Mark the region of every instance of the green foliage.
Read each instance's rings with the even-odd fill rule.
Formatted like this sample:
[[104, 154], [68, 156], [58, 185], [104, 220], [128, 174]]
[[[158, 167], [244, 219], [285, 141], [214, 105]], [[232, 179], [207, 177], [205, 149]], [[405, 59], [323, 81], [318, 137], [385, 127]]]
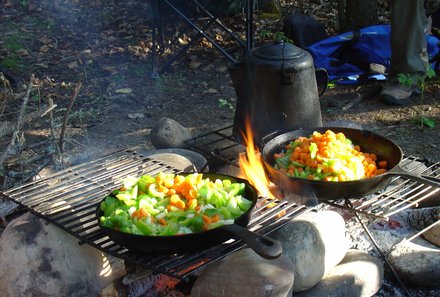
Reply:
[[283, 32], [278, 31], [273, 33], [273, 37], [272, 38], [277, 41], [277, 40], [279, 41], [283, 41], [293, 43], [293, 41], [286, 36], [284, 32]]
[[267, 30], [263, 30], [259, 32], [259, 37], [262, 39], [270, 39], [271, 37], [271, 32]]
[[232, 111], [234, 111], [234, 109], [235, 109], [233, 104], [229, 101], [223, 98], [221, 98], [217, 101], [219, 101], [219, 107], [223, 108], [227, 108]]
[[0, 60], [0, 65], [3, 67], [7, 69], [16, 70], [24, 70], [25, 68], [25, 67], [21, 60], [18, 56], [14, 55], [10, 55], [10, 56], [4, 58]]
[[416, 74], [410, 74], [404, 73], [398, 74], [398, 80], [400, 84], [405, 85], [411, 87], [416, 86], [421, 90], [422, 94], [422, 98], [424, 98], [423, 96], [426, 89], [426, 80], [434, 78], [436, 75], [435, 71], [430, 67], [428, 67], [426, 71], [426, 75]]
[[336, 83], [334, 82], [329, 81], [327, 84], [327, 88], [330, 89], [335, 88], [336, 87]]
[[[248, 0], [229, 0], [224, 3], [228, 6], [227, 7], [226, 11], [228, 15], [233, 15], [241, 12], [245, 10], [246, 9], [247, 1]], [[254, 9], [256, 9], [258, 1], [254, 1]], [[217, 3], [221, 3], [223, 1], [214, 1]]]
[[436, 123], [435, 122], [434, 120], [423, 116], [421, 116], [420, 119], [422, 125], [425, 126], [429, 127], [430, 128], [435, 128]]
[[25, 48], [24, 41], [27, 37], [28, 36], [23, 35], [18, 32], [12, 32], [9, 34], [4, 36], [3, 39], [5, 44], [5, 48], [11, 52], [15, 53], [18, 50]]
[[264, 40], [282, 41], [292, 43], [294, 42], [286, 36], [284, 32], [279, 31], [273, 32], [273, 33], [267, 30], [262, 30], [259, 34], [260, 38]]
[[29, 98], [35, 102], [40, 102], [40, 98], [39, 94], [35, 92], [31, 92], [30, 96], [31, 97]]
[[21, 31], [19, 27], [15, 24], [11, 22], [6, 24], [8, 31], [8, 33], [1, 37], [4, 43], [4, 46], [8, 52], [8, 55], [0, 60], [0, 65], [7, 69], [16, 70], [24, 70], [25, 67], [20, 56], [16, 54], [19, 50], [26, 49], [26, 41], [32, 39], [28, 33]]
[[[428, 66], [426, 70], [426, 75], [416, 74], [398, 74], [398, 80], [400, 84], [405, 85], [411, 87], [417, 86], [421, 92], [421, 97], [423, 101], [425, 93], [427, 86], [427, 79], [433, 79], [436, 75], [435, 71], [430, 67]], [[434, 128], [436, 124], [435, 120], [429, 118], [425, 116], [418, 111], [417, 110], [418, 115], [417, 124], [420, 124], [421, 127], [425, 127]]]

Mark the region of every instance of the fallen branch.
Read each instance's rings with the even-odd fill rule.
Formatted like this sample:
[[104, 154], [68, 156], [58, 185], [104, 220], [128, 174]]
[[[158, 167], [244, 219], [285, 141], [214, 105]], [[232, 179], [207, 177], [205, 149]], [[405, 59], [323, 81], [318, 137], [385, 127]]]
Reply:
[[[35, 111], [26, 115], [24, 119], [21, 124], [21, 125], [24, 123], [28, 123], [34, 121], [39, 118], [43, 117], [52, 110], [58, 106], [54, 105], [49, 107], [46, 110], [42, 111]], [[2, 121], [4, 122], [0, 122], [0, 138], [7, 136], [11, 134], [15, 131], [17, 130], [10, 121]]]
[[27, 104], [29, 100], [30, 94], [32, 90], [33, 86], [34, 75], [31, 75], [31, 77], [29, 83], [27, 87], [25, 97], [24, 95], [22, 106], [19, 113], [16, 124], [14, 128], [14, 132], [12, 134], [11, 139], [8, 145], [5, 150], [1, 155], [0, 160], [0, 165], [3, 164], [6, 157], [11, 149], [15, 143], [16, 139], [18, 138], [19, 132], [23, 124], [23, 120], [25, 117], [25, 112]]
[[80, 89], [82, 85], [82, 84], [81, 80], [77, 85], [74, 91], [69, 99], [69, 102], [64, 116], [63, 123], [60, 135], [59, 141], [59, 145], [60, 153], [63, 153], [64, 151], [64, 139], [66, 127], [67, 126], [68, 116], [70, 112], [72, 107], [75, 100], [78, 95]]
[[350, 109], [361, 102], [362, 101], [367, 99], [378, 94], [381, 90], [381, 87], [374, 87], [372, 88], [363, 94], [356, 93], [357, 97], [344, 106], [342, 108], [343, 111], [346, 111]]
[[11, 92], [11, 88], [9, 80], [4, 76], [3, 72], [0, 71], [0, 82], [2, 82], [3, 86], [4, 92], [0, 93], [0, 100], [3, 101], [2, 104], [0, 112], [0, 118], [3, 116], [7, 103], [9, 96], [6, 95]]

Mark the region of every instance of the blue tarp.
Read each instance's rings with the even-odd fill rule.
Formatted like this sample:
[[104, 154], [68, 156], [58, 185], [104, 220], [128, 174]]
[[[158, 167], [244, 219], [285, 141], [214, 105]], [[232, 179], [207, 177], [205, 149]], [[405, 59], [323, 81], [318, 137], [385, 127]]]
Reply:
[[[306, 49], [312, 56], [314, 60], [315, 68], [323, 68], [327, 70], [330, 81], [343, 84], [356, 84], [360, 75], [368, 73], [370, 63], [376, 63], [386, 67], [386, 73], [389, 69], [391, 52], [390, 45], [390, 25], [376, 25], [360, 29], [356, 34], [352, 31], [348, 32], [322, 40], [306, 48]], [[440, 40], [436, 37], [431, 35], [427, 35], [428, 48], [427, 46], [429, 58], [430, 59], [440, 52]], [[385, 76], [372, 74], [368, 76], [371, 79], [385, 79]]]

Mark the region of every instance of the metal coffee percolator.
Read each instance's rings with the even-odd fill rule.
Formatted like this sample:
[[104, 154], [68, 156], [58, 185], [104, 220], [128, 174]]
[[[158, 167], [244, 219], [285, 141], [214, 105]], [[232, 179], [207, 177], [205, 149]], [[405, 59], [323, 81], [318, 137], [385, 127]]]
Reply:
[[254, 139], [257, 144], [268, 134], [302, 128], [309, 128], [322, 126], [322, 119], [315, 70], [312, 56], [304, 50], [290, 43], [280, 41], [276, 41], [271, 43], [255, 48], [239, 63], [230, 66], [229, 70], [236, 93], [238, 98], [234, 118], [233, 132], [235, 137], [241, 141], [245, 126], [246, 119], [248, 116]]

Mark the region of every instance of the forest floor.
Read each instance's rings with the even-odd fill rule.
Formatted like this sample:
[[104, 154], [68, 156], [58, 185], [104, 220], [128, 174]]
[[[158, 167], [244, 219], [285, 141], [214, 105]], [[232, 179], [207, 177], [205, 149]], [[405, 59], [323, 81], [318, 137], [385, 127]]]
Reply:
[[[150, 78], [153, 71], [151, 60], [152, 14], [148, 1], [62, 1], [64, 0], [2, 1], [0, 8], [0, 68], [14, 80], [10, 88], [6, 83], [2, 83], [0, 124], [1, 152], [8, 152], [3, 155], [3, 172], [0, 176], [3, 187], [11, 187], [15, 182], [29, 180], [43, 167], [54, 165], [58, 169], [63, 166], [94, 158], [125, 147], [143, 145], [148, 149], [153, 149], [149, 140], [150, 130], [161, 117], [172, 118], [189, 129], [195, 135], [233, 122], [236, 94], [227, 68], [228, 62], [206, 39], [197, 40], [182, 57], [157, 78]], [[422, 124], [422, 117], [440, 124], [440, 86], [435, 80], [428, 83], [424, 96], [416, 95], [410, 107], [385, 106], [376, 95], [381, 82], [368, 83], [357, 86], [333, 86], [320, 98], [321, 110], [324, 123], [336, 120], [352, 121], [391, 139], [401, 146], [405, 154], [412, 155], [431, 161], [440, 161], [438, 127], [430, 128]], [[296, 6], [292, 4], [289, 8], [311, 14], [324, 23], [328, 31], [335, 31], [336, 11], [329, 3], [325, 2], [318, 8], [316, 2]], [[255, 43], [261, 43], [262, 32], [278, 30], [280, 23], [257, 18], [255, 20]], [[224, 22], [244, 37], [245, 32], [244, 15], [228, 18]], [[165, 44], [162, 53], [154, 65], [160, 68], [165, 58], [170, 56], [176, 48]], [[228, 46], [225, 34], [218, 29], [209, 29], [216, 39]], [[185, 46], [191, 37], [190, 30], [178, 39], [177, 46]], [[177, 22], [165, 27], [172, 32], [177, 31]], [[59, 144], [60, 137], [63, 144], [61, 152]]]

